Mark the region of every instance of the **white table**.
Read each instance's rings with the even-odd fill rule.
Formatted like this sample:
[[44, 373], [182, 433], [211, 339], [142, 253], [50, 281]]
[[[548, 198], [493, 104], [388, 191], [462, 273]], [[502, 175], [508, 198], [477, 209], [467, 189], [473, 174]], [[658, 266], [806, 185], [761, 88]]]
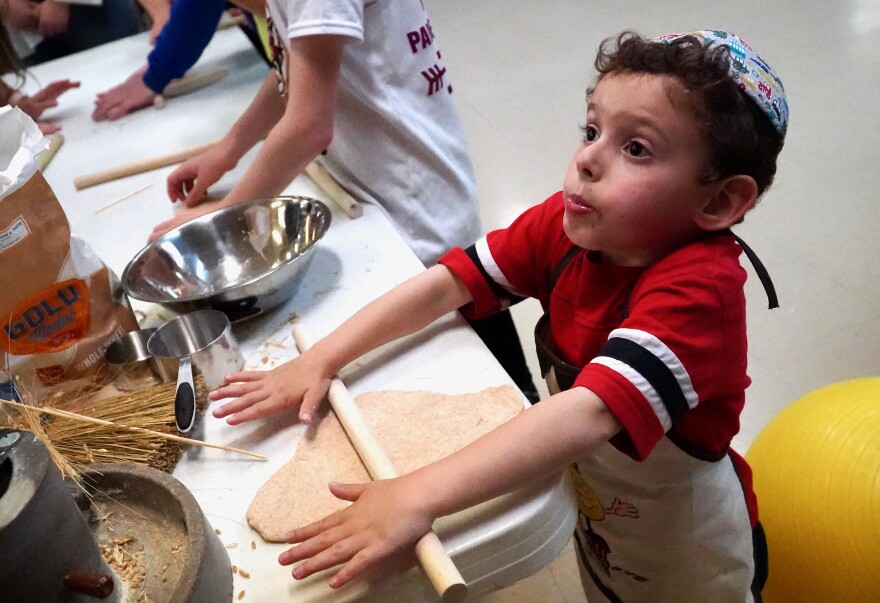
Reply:
[[[45, 117], [60, 121], [66, 141], [44, 174], [66, 211], [72, 227], [118, 275], [144, 243], [154, 224], [172, 216], [174, 210], [165, 193], [165, 179], [173, 166], [76, 192], [72, 178], [220, 138], [251, 99], [268, 71], [239, 30], [218, 32], [196, 68], [224, 67], [231, 73], [223, 80], [187, 96], [171, 99], [163, 110], [147, 109], [114, 122], [94, 123], [90, 118], [94, 95], [123, 80], [143, 62], [149, 48], [144, 34], [33, 68], [41, 83], [67, 77], [82, 80], [82, 87], [63, 96], [59, 108]], [[360, 599], [410, 601], [437, 599], [420, 568], [393, 568], [380, 584], [357, 582], [335, 593], [326, 586], [327, 572], [298, 583], [275, 560], [285, 546], [265, 544], [246, 524], [245, 512], [257, 489], [292, 456], [304, 429], [291, 415], [231, 428], [206, 414], [200, 435], [204, 439], [265, 453], [271, 458], [265, 463], [210, 449], [189, 448], [173, 474], [193, 492], [211, 524], [222, 531], [221, 541], [239, 545], [228, 550], [231, 562], [249, 571], [250, 579], [235, 575], [235, 594], [246, 590], [245, 601], [339, 601]], [[289, 318], [294, 311], [316, 339], [326, 334], [365, 303], [424, 269], [377, 206], [367, 205], [362, 218], [352, 221], [335, 209], [331, 228], [316, 250], [311, 265], [290, 301], [268, 314], [234, 326], [245, 357], [257, 367], [257, 348], [268, 339], [281, 340], [289, 331]], [[520, 580], [550, 562], [566, 545], [577, 515], [572, 496], [562, 481], [555, 479], [438, 521], [437, 530], [474, 594]], [[462, 393], [512, 382], [458, 314], [449, 314], [422, 333], [375, 351], [341, 374], [353, 395], [375, 389], [423, 389], [451, 393]], [[327, 199], [306, 177], [297, 178], [285, 192]], [[227, 191], [253, 159], [253, 151], [211, 191]], [[135, 302], [149, 324], [172, 314]], [[150, 189], [97, 214], [95, 210], [150, 183]], [[277, 361], [295, 354], [294, 349], [278, 350]]]

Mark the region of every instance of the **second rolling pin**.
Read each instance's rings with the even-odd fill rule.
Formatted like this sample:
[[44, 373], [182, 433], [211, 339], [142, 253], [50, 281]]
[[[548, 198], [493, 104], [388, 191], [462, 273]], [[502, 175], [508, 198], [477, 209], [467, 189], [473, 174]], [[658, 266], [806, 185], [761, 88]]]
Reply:
[[198, 145], [163, 155], [134, 162], [75, 178], [74, 183], [75, 188], [79, 190], [118, 179], [150, 171], [182, 162], [205, 151], [216, 143], [212, 142], [206, 144]]
[[316, 161], [312, 161], [307, 166], [304, 171], [340, 208], [348, 217], [353, 219], [361, 216], [363, 212], [361, 205]]

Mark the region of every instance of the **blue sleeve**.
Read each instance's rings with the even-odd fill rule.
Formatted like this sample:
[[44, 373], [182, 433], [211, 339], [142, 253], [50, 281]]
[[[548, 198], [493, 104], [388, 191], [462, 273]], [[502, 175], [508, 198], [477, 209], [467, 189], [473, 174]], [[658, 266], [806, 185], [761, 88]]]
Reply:
[[218, 23], [227, 4], [226, 0], [174, 0], [171, 5], [169, 19], [157, 37], [155, 47], [147, 57], [148, 67], [143, 77], [144, 83], [156, 93], [160, 93], [171, 80], [181, 77], [196, 63], [215, 32]]

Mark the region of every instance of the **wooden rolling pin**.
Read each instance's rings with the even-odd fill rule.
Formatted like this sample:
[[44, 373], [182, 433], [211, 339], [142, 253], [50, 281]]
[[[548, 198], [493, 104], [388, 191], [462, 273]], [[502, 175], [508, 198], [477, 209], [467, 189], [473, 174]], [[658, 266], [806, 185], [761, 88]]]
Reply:
[[[342, 381], [337, 377], [331, 381], [328, 397], [334, 412], [339, 420], [361, 459], [371, 475], [376, 480], [398, 477], [396, 470], [364, 419], [353, 399]], [[415, 552], [429, 579], [444, 603], [459, 603], [466, 598], [468, 589], [461, 575], [435, 533], [431, 530], [416, 543]], [[294, 339], [300, 352], [304, 352], [311, 347], [311, 342], [301, 325], [295, 324], [293, 328]]]
[[360, 217], [363, 212], [361, 205], [316, 161], [312, 161], [307, 166], [304, 171], [330, 198], [350, 218], [354, 219]]
[[205, 151], [216, 143], [212, 142], [206, 144], [198, 145], [163, 155], [122, 165], [83, 176], [74, 179], [75, 188], [79, 190], [118, 179], [150, 171], [182, 162]]

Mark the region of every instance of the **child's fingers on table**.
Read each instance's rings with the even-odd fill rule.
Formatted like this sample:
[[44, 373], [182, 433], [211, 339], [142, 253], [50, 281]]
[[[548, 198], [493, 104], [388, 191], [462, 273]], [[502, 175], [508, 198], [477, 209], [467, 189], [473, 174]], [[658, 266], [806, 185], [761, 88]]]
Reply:
[[154, 229], [148, 237], [148, 242], [151, 242], [158, 238], [178, 225], [178, 224], [183, 222], [178, 215], [175, 217], [162, 222], [154, 227]]
[[208, 397], [212, 400], [219, 400], [229, 398], [239, 398], [259, 388], [259, 382], [239, 382], [220, 387], [210, 392]]
[[267, 375], [267, 371], [259, 371], [255, 370], [253, 371], [241, 371], [229, 374], [225, 377], [226, 383], [241, 382], [251, 382], [263, 379]]
[[105, 119], [110, 109], [114, 107], [116, 103], [115, 97], [108, 94], [107, 95], [101, 96], [96, 99], [96, 105], [92, 115], [93, 120], [97, 121], [101, 121]]
[[213, 391], [208, 393], [208, 398], [213, 401], [220, 400], [224, 400], [227, 398], [239, 398], [256, 390], [259, 386], [258, 384], [250, 383], [234, 383], [231, 385], [224, 385], [223, 387], [219, 387]]
[[108, 112], [108, 121], [115, 121], [127, 115], [135, 108], [137, 108], [136, 103], [133, 103], [129, 97], [124, 98]]
[[347, 562], [342, 567], [331, 579], [329, 582], [330, 587], [335, 589], [343, 586], [382, 560], [385, 556], [378, 556], [370, 553], [370, 549], [363, 549], [356, 554]]
[[256, 404], [263, 402], [269, 397], [269, 393], [261, 390], [255, 390], [237, 398], [227, 403], [222, 405], [212, 413], [217, 418], [223, 418], [242, 411]]
[[361, 552], [364, 546], [362, 537], [358, 535], [351, 535], [335, 541], [318, 552], [306, 557], [304, 561], [293, 569], [292, 573], [293, 577], [299, 580], [318, 572], [350, 561], [354, 557]]
[[298, 562], [307, 560], [332, 547], [337, 545], [351, 536], [350, 531], [343, 525], [337, 525], [321, 532], [280, 554], [278, 560], [281, 565], [290, 565]]
[[222, 418], [242, 411], [254, 405], [262, 402], [269, 398], [269, 392], [259, 389], [247, 393], [217, 408], [213, 413], [216, 418]]
[[293, 404], [283, 397], [279, 395], [271, 395], [264, 400], [255, 403], [244, 409], [228, 417], [227, 423], [231, 425], [235, 425], [254, 420], [267, 417], [294, 406]]

